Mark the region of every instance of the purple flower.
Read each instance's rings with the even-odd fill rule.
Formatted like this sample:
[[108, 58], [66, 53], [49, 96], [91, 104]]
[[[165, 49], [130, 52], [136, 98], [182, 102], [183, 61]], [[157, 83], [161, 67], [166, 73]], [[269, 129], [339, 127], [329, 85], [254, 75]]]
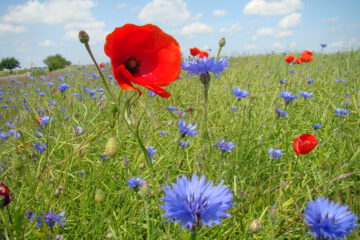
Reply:
[[179, 146], [183, 149], [185, 149], [188, 145], [189, 147], [190, 143], [189, 140], [185, 140], [187, 141], [178, 141]]
[[71, 86], [68, 84], [61, 84], [57, 87], [59, 91], [63, 92], [69, 88]]
[[18, 130], [12, 129], [11, 129], [7, 132], [11, 135], [10, 136], [18, 138], [22, 137], [20, 136], [22, 135], [18, 132], [16, 131]]
[[15, 127], [15, 126], [13, 122], [14, 121], [9, 120], [5, 125], [5, 126], [10, 127]]
[[176, 109], [177, 108], [172, 106], [168, 106], [165, 108], [171, 111], [175, 111]]
[[148, 95], [154, 97], [159, 95], [154, 92], [150, 90], [148, 90]]
[[287, 112], [280, 109], [276, 107], [275, 110], [277, 115], [283, 117], [287, 117], [288, 115], [288, 113]]
[[282, 92], [279, 94], [279, 98], [280, 97], [284, 99], [286, 104], [294, 100], [297, 96], [298, 95], [292, 95], [292, 93], [286, 90]]
[[299, 94], [306, 99], [313, 97], [313, 93], [308, 92], [304, 92], [300, 91]]
[[238, 87], [233, 89], [232, 88], [232, 92], [234, 96], [240, 100], [241, 98], [245, 98], [250, 94], [246, 91], [242, 90]]
[[223, 217], [230, 217], [230, 214], [226, 211], [235, 204], [232, 203], [233, 197], [230, 188], [222, 186], [223, 182], [222, 180], [219, 185], [213, 186], [213, 181], [206, 181], [206, 177], [204, 175], [199, 179], [197, 175], [194, 174], [190, 180], [186, 176], [178, 177], [177, 179], [177, 183], [172, 184], [172, 189], [168, 185], [164, 188], [165, 196], [160, 199], [164, 202], [160, 207], [166, 212], [162, 215], [168, 218], [166, 221], [174, 220], [175, 223], [180, 222], [183, 229], [187, 227], [191, 229], [205, 225], [210, 227], [214, 224], [220, 225]]
[[82, 127], [78, 125], [78, 126], [75, 127], [75, 132], [77, 135], [81, 135], [85, 132], [84, 131]]
[[197, 60], [189, 61], [184, 61], [181, 65], [183, 70], [189, 71], [188, 72], [188, 74], [195, 75], [207, 74], [208, 72], [212, 72], [217, 78], [217, 74], [223, 73], [225, 68], [228, 67], [228, 62], [227, 58], [223, 58], [216, 62], [214, 57], [211, 58], [201, 58]]
[[313, 125], [313, 129], [316, 130], [317, 130], [323, 127], [322, 126], [322, 125], [318, 123], [317, 123]]
[[154, 146], [150, 146], [148, 147], [147, 148], [147, 152], [150, 156], [150, 157], [152, 160], [153, 163], [155, 160], [154, 154], [155, 156], [155, 154], [158, 150], [153, 147]]
[[310, 235], [320, 239], [343, 239], [354, 229], [359, 225], [356, 224], [358, 219], [357, 216], [350, 211], [347, 205], [343, 206], [338, 203], [332, 202], [328, 199], [322, 198], [318, 198], [313, 201], [309, 201], [304, 211], [304, 218], [305, 222], [308, 226], [311, 231]]
[[294, 74], [296, 72], [294, 70], [290, 70], [289, 72], [290, 74]]
[[4, 140], [7, 140], [8, 138], [8, 137], [6, 133], [7, 132], [0, 132], [0, 138]]
[[323, 43], [322, 43], [319, 45], [323, 48], [326, 48], [327, 46], [327, 44]]
[[130, 178], [127, 182], [127, 183], [131, 189], [136, 189], [136, 188], [141, 186], [146, 182], [145, 180], [138, 177], [134, 178]]
[[232, 142], [225, 142], [225, 139], [219, 140], [218, 138], [215, 145], [213, 146], [219, 149], [219, 150], [223, 152], [227, 151], [228, 152], [232, 152], [232, 149], [237, 146]]
[[186, 135], [191, 136], [196, 136], [198, 133], [198, 131], [195, 131], [197, 127], [196, 124], [194, 125], [190, 123], [189, 123], [187, 127], [186, 126], [186, 122], [184, 120], [180, 120], [179, 123], [179, 128], [181, 136], [181, 137], [185, 137]]
[[160, 136], [163, 136], [167, 135], [165, 131], [162, 130], [159, 132]]
[[345, 116], [351, 113], [350, 112], [350, 111], [346, 109], [343, 109], [337, 108], [334, 110], [335, 114], [336, 115], [341, 116]]
[[234, 111], [238, 110], [238, 108], [234, 106], [231, 106], [231, 109]]
[[276, 159], [282, 156], [283, 154], [283, 152], [279, 149], [270, 148], [268, 151], [268, 152], [270, 156], [271, 157], [275, 159]]
[[53, 212], [48, 212], [45, 216], [44, 221], [47, 225], [49, 227], [53, 227], [56, 223], [61, 226], [64, 226], [65, 224], [66, 217], [64, 217], [65, 213], [65, 211], [63, 211], [58, 214], [56, 214]]
[[50, 116], [49, 118], [47, 115], [43, 115], [39, 117], [39, 122], [41, 126], [45, 126], [45, 125], [49, 124], [50, 120]]
[[36, 149], [41, 153], [43, 153], [46, 149], [46, 143], [42, 144], [38, 142], [35, 142], [34, 147]]

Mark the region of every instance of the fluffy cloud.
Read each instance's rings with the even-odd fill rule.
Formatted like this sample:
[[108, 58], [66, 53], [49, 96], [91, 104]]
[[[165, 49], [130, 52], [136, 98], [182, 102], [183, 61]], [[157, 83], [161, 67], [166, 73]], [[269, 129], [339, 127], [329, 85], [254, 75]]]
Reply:
[[153, 1], [145, 5], [140, 12], [138, 17], [141, 21], [146, 22], [158, 23], [175, 26], [180, 25], [191, 19], [191, 15], [187, 8], [186, 3], [182, 0], [153, 0]]
[[256, 35], [261, 36], [272, 35], [274, 33], [275, 29], [271, 27], [266, 27], [268, 28], [261, 28], [256, 31]]
[[293, 13], [289, 15], [280, 20], [278, 27], [282, 29], [293, 29], [299, 27], [301, 23], [301, 14], [297, 13]]
[[239, 23], [235, 22], [237, 23], [234, 23], [233, 26], [232, 24], [230, 28], [224, 28], [220, 29], [220, 32], [223, 33], [231, 35], [232, 34], [241, 30], [242, 30], [242, 28]]
[[195, 35], [205, 34], [209, 34], [213, 32], [212, 28], [209, 26], [205, 24], [199, 22], [195, 22], [195, 23], [185, 26], [182, 28], [180, 33], [184, 35], [194, 36]]
[[292, 36], [294, 32], [292, 31], [294, 30], [277, 30], [274, 34], [275, 37], [279, 38], [288, 37]]
[[255, 45], [244, 45], [243, 48], [245, 50], [255, 49], [257, 46]]
[[252, 0], [248, 3], [247, 3], [242, 12], [246, 15], [255, 15], [264, 16], [268, 15], [272, 16], [279, 15], [285, 15], [290, 14], [303, 7], [303, 3], [299, 0], [279, 0], [275, 1], [259, 0]]
[[218, 10], [214, 10], [213, 13], [214, 16], [219, 17], [227, 15], [228, 13], [224, 10], [216, 9]]
[[278, 49], [283, 47], [283, 46], [280, 42], [276, 42], [273, 44], [273, 48]]
[[44, 47], [55, 46], [55, 43], [53, 41], [49, 40], [44, 40], [44, 41], [39, 44], [39, 45]]
[[8, 24], [4, 24], [0, 23], [0, 35], [2, 35], [14, 33], [20, 33], [25, 32], [28, 30], [25, 27], [21, 26], [16, 26]]

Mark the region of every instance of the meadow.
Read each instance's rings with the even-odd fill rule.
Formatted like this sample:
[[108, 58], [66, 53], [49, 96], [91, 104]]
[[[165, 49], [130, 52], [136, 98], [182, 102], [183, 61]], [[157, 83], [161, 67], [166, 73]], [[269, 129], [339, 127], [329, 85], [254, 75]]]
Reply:
[[[137, 97], [136, 91], [123, 91], [111, 75], [111, 65], [105, 65], [103, 72], [117, 101], [112, 102], [94, 66], [74, 66], [53, 74], [31, 77], [25, 81], [2, 81], [0, 87], [0, 132], [8, 136], [0, 139], [0, 179], [11, 191], [13, 198], [11, 203], [0, 211], [0, 234], [3, 239], [190, 239], [191, 231], [181, 228], [181, 223], [165, 222], [164, 211], [161, 207], [165, 184], [172, 184], [181, 176], [204, 175], [217, 186], [222, 179], [232, 192], [234, 205], [228, 211], [232, 216], [223, 219], [220, 225], [204, 226], [197, 233], [197, 239], [312, 239], [303, 218], [304, 209], [310, 200], [321, 196], [346, 205], [355, 215], [360, 216], [360, 136], [359, 132], [360, 51], [330, 54], [316, 52], [312, 62], [295, 65], [285, 63], [282, 53], [229, 58], [229, 67], [217, 77], [211, 76], [208, 100], [208, 122], [206, 131], [204, 121], [204, 103], [203, 86], [198, 78], [181, 71], [181, 78], [165, 88], [173, 95], [165, 100], [142, 88], [144, 95]], [[294, 152], [292, 145], [295, 138], [306, 133], [316, 136], [319, 143], [310, 153], [298, 156]], [[39, 226], [34, 213], [42, 219], [47, 212], [60, 213], [61, 220], [50, 226], [44, 223]], [[196, 125], [196, 136], [180, 135], [179, 120]], [[127, 181], [135, 176], [147, 181], [145, 187], [130, 188]], [[223, 139], [236, 145], [229, 151], [222, 151], [213, 145]], [[298, 97], [286, 105], [279, 94], [286, 89]], [[145, 148], [152, 146], [151, 167], [139, 145], [137, 136]], [[237, 87], [248, 92], [248, 96], [241, 99], [235, 98], [231, 90]], [[275, 157], [269, 155], [269, 148], [279, 149], [284, 154]], [[358, 227], [345, 239], [360, 239]], [[313, 97], [307, 99], [299, 95], [300, 90], [313, 93]], [[337, 108], [349, 110], [347, 114], [335, 114]], [[62, 83], [70, 86], [63, 91], [57, 90]], [[314, 124], [321, 124], [321, 128], [314, 130]], [[281, 115], [278, 109], [285, 111], [287, 115]], [[14, 128], [13, 137], [7, 132]], [[134, 124], [130, 129], [127, 122]]]

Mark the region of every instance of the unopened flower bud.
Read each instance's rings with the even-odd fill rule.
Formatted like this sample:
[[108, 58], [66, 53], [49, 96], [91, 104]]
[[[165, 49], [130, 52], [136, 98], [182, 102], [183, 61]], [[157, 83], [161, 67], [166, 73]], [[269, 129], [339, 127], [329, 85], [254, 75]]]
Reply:
[[118, 151], [118, 144], [115, 138], [109, 138], [106, 144], [105, 149], [105, 155], [109, 157], [113, 157], [117, 155]]
[[142, 196], [144, 198], [148, 198], [150, 195], [150, 189], [148, 184], [145, 180], [140, 187], [139, 192], [138, 192], [140, 196]]
[[125, 168], [129, 167], [129, 162], [127, 158], [127, 157], [124, 156], [123, 159], [123, 167]]
[[79, 35], [78, 36], [81, 43], [85, 44], [89, 42], [89, 36], [84, 30], [80, 30], [82, 31], [79, 31]]
[[139, 165], [139, 168], [144, 168], [145, 167], [145, 163], [143, 162], [142, 161]]
[[9, 189], [1, 182], [0, 183], [0, 208], [2, 208], [8, 205], [12, 200], [11, 193]]
[[226, 43], [226, 41], [224, 37], [222, 37], [219, 41], [219, 47], [224, 47]]
[[95, 201], [101, 203], [99, 202], [103, 202], [105, 199], [105, 195], [106, 195], [104, 191], [105, 190], [100, 189], [96, 189], [95, 194]]
[[261, 224], [260, 220], [253, 220], [250, 225], [249, 227], [252, 233], [254, 233], [258, 232], [261, 228]]
[[54, 195], [57, 197], [65, 190], [65, 187], [63, 186], [59, 186], [55, 191]]

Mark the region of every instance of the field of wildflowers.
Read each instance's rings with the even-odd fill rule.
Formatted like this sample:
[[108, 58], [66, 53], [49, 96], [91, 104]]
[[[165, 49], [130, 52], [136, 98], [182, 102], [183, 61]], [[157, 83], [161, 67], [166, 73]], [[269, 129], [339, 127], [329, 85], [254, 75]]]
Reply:
[[[152, 25], [147, 25], [146, 31], [134, 25], [116, 29], [107, 39], [104, 52], [110, 57], [111, 63], [100, 65], [101, 77], [95, 66], [73, 66], [55, 74], [31, 77], [25, 81], [10, 80], [1, 82], [0, 89], [0, 207], [0, 233], [2, 239], [315, 239], [356, 239], [360, 239], [357, 217], [360, 213], [360, 171], [359, 96], [360, 84], [359, 51], [331, 54], [305, 51], [300, 58], [280, 53], [232, 58], [222, 58], [194, 48], [181, 59], [177, 41]], [[121, 45], [117, 41], [131, 45], [123, 55], [119, 54]], [[162, 42], [154, 42], [152, 32], [163, 35]], [[127, 36], [134, 32], [142, 41], [134, 42]], [[87, 45], [86, 33], [80, 33], [81, 41]], [[221, 39], [219, 48], [226, 47], [225, 40]], [[139, 46], [153, 51], [139, 51]]]

